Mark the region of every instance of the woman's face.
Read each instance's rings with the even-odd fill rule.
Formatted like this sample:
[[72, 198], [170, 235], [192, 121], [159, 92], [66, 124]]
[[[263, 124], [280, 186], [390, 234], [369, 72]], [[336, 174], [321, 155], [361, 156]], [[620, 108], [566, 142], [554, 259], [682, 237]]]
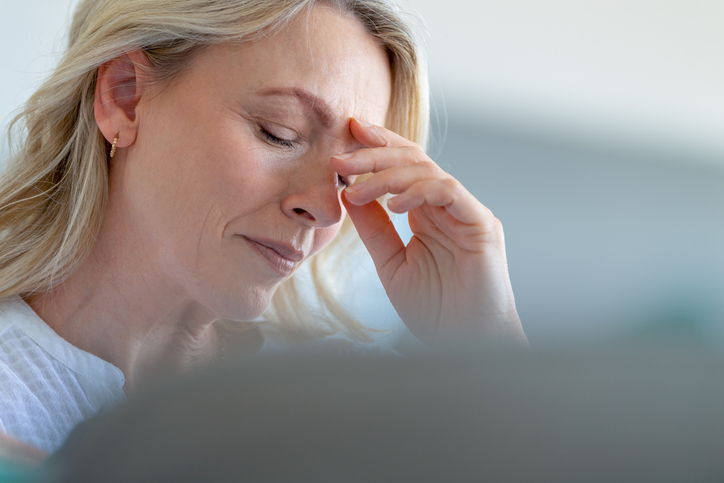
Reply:
[[350, 116], [383, 125], [391, 93], [391, 77], [385, 52], [357, 21], [325, 7], [315, 7], [308, 16], [302, 15], [283, 31], [253, 45], [216, 45], [202, 52], [181, 76], [143, 97], [137, 108], [137, 137], [122, 160], [122, 190], [129, 193], [131, 221], [147, 239], [138, 246], [153, 250], [161, 271], [192, 299], [211, 309], [217, 317], [250, 319], [262, 314], [278, 284], [289, 276], [301, 263], [329, 243], [338, 231], [345, 213], [339, 197], [345, 182], [330, 167], [331, 156], [361, 148], [347, 129]]

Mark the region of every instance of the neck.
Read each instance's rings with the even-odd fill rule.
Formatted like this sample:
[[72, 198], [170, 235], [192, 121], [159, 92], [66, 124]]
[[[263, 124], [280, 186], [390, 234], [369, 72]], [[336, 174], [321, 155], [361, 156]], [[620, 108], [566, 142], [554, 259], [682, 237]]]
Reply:
[[120, 272], [109, 267], [104, 270], [92, 269], [98, 260], [97, 254], [91, 254], [90, 258], [65, 281], [51, 290], [31, 296], [26, 300], [36, 313], [57, 333], [71, 344], [95, 355], [121, 369], [126, 379], [126, 389], [132, 389], [144, 378], [161, 369], [181, 370], [194, 365], [214, 360], [217, 354], [218, 338], [213, 323], [215, 319], [212, 314], [162, 283], [142, 276], [134, 277], [127, 272]]
[[139, 231], [117, 223], [104, 223], [91, 253], [69, 277], [50, 290], [32, 295], [25, 300], [44, 321], [68, 342], [113, 364], [122, 370], [126, 379], [126, 389], [132, 389], [143, 379], [161, 368], [180, 370], [216, 359], [218, 352], [218, 336], [214, 327], [215, 314], [191, 298], [183, 287], [173, 283], [174, 277], [163, 270], [163, 253]]

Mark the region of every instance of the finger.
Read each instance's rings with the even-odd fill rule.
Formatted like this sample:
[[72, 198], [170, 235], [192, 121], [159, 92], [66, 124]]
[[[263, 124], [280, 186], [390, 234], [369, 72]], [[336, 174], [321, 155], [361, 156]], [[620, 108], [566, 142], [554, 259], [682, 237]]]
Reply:
[[424, 152], [418, 145], [409, 145], [407, 146], [372, 148], [359, 149], [353, 153], [348, 153], [335, 156], [331, 158], [332, 168], [338, 173], [343, 176], [349, 176], [363, 174], [371, 172], [376, 173], [396, 166], [405, 165], [409, 165], [424, 162], [434, 163]]
[[376, 201], [360, 206], [350, 203], [343, 191], [342, 200], [353, 223], [361, 239], [372, 258], [385, 287], [387, 280], [386, 274], [394, 272], [404, 260], [404, 252], [405, 246], [384, 208]]
[[387, 169], [370, 177], [366, 180], [355, 184], [345, 189], [349, 201], [354, 204], [359, 205], [368, 203], [388, 193], [395, 194], [403, 193], [414, 184], [423, 180], [434, 179], [450, 176], [440, 170], [433, 162], [425, 162], [407, 166], [399, 166]]
[[433, 180], [424, 180], [416, 183], [403, 193], [388, 200], [387, 205], [390, 210], [397, 213], [403, 213], [424, 205], [444, 207], [452, 217], [465, 224], [472, 225], [476, 224], [486, 226], [494, 227], [496, 219], [491, 211], [483, 205], [454, 178]]
[[415, 143], [395, 133], [380, 126], [373, 125], [353, 118], [350, 122], [349, 128], [351, 133], [356, 140], [368, 147], [384, 147], [389, 146], [393, 147], [404, 146], [417, 146]]

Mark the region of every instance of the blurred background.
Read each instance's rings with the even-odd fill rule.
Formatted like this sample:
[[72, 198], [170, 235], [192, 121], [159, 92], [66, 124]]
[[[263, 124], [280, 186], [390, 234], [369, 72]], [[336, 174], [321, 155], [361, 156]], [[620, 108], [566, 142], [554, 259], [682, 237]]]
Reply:
[[[524, 327], [533, 347], [576, 347], [666, 340], [722, 347], [724, 343], [724, 42], [724, 1], [615, 0], [595, 1], [551, 0], [405, 0], [428, 30], [434, 130], [430, 154], [496, 214], [505, 226], [511, 277]], [[4, 130], [12, 111], [22, 104], [55, 63], [75, 0], [0, 0], [0, 124]], [[357, 289], [350, 289], [350, 305], [372, 326], [395, 329], [379, 341], [386, 346], [409, 340], [386, 300], [367, 261]]]

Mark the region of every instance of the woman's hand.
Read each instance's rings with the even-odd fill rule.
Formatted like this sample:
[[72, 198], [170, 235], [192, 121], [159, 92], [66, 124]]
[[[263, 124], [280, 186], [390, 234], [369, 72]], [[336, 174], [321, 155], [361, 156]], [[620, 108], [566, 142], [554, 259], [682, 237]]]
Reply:
[[10, 462], [28, 467], [32, 467], [39, 466], [48, 455], [48, 454], [34, 447], [25, 444], [7, 435], [0, 431], [0, 461]]
[[[427, 344], [473, 336], [527, 343], [516, 309], [508, 272], [502, 226], [498, 219], [457, 181], [433, 162], [419, 146], [386, 129], [353, 120], [349, 124], [352, 135], [368, 149], [332, 158], [332, 166], [342, 177], [374, 173], [366, 180], [344, 189], [342, 200], [361, 238], [372, 257], [383, 285], [393, 305], [404, 322], [415, 336]], [[408, 245], [404, 245], [385, 211], [376, 199], [388, 193], [395, 195], [387, 203], [389, 210], [396, 213], [407, 212], [413, 236]]]

